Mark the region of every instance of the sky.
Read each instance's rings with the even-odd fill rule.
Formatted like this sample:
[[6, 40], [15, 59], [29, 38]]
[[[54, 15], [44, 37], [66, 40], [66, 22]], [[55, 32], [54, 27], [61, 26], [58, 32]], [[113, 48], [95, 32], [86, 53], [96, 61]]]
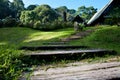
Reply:
[[[93, 7], [98, 9], [98, 10], [105, 6], [110, 0], [23, 0], [23, 1], [25, 5], [25, 7], [26, 7], [32, 4], [36, 4], [40, 5], [43, 4], [47, 4], [51, 6], [52, 8], [56, 8], [62, 6], [67, 6], [68, 9], [76, 9], [77, 11], [78, 7], [83, 6], [83, 5], [87, 7], [91, 6], [95, 6]], [[9, 0], [12, 1], [14, 0]]]

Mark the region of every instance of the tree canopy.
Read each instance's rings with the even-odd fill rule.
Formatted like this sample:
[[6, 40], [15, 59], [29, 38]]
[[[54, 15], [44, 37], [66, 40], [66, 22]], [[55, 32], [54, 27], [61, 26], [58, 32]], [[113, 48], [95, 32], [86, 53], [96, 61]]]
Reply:
[[79, 7], [76, 13], [76, 14], [81, 16], [81, 17], [87, 21], [97, 12], [97, 9], [92, 6], [88, 7], [82, 6], [80, 7]]
[[[87, 20], [89, 20], [93, 14], [98, 10], [91, 6], [89, 7], [82, 6], [78, 8], [78, 10], [73, 9], [69, 9], [65, 6], [61, 6], [57, 8], [53, 8], [50, 6], [46, 4], [40, 5], [31, 5], [33, 4], [29, 5], [26, 9], [24, 6], [24, 4], [22, 0], [13, 0], [13, 2], [11, 2], [8, 0], [0, 0], [0, 14], [1, 24], [3, 20], [1, 19], [9, 19], [7, 17], [11, 18], [15, 18], [17, 20], [21, 21], [22, 24], [35, 24], [37, 22], [42, 24], [44, 23], [57, 21], [59, 22], [64, 21], [68, 22], [66, 21], [72, 21], [76, 15], [78, 15], [84, 19]], [[6, 20], [8, 21], [10, 20]]]

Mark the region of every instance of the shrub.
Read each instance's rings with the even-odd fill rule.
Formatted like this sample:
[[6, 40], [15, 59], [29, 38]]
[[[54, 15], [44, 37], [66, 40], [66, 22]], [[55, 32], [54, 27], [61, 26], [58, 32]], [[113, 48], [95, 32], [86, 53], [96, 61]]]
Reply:
[[12, 27], [17, 25], [17, 22], [15, 18], [9, 17], [5, 17], [7, 18], [3, 19], [3, 26], [7, 27], [5, 26], [9, 27]]
[[36, 29], [45, 31], [49, 31], [59, 29], [71, 27], [73, 27], [73, 24], [70, 22], [62, 22], [56, 21], [49, 23], [51, 22], [44, 23], [40, 23], [42, 22], [38, 21], [35, 23], [34, 24], [33, 28]]
[[2, 27], [3, 26], [3, 22], [0, 18], [0, 27]]
[[19, 57], [18, 52], [19, 51], [13, 50], [9, 50], [11, 49], [3, 50], [4, 49], [0, 50], [1, 51], [0, 54], [0, 80], [17, 80], [17, 78], [19, 78], [21, 72], [22, 72], [20, 68], [21, 62], [18, 58]]
[[80, 23], [79, 26], [79, 30], [83, 30], [85, 28], [85, 24], [84, 23]]
[[41, 25], [40, 21], [38, 21], [35, 23], [34, 24], [33, 28], [38, 29], [39, 29]]

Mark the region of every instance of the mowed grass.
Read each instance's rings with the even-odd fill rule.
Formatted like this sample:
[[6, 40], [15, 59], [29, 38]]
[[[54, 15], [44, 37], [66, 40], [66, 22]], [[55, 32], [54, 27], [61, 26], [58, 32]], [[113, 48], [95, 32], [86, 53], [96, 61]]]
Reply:
[[55, 41], [59, 41], [62, 37], [66, 37], [69, 36], [74, 33], [74, 30], [71, 28], [64, 29], [53, 31], [45, 31], [35, 30], [28, 28], [16, 27], [12, 27], [14, 28], [1, 28], [0, 31], [0, 45], [6, 45], [18, 47], [25, 46], [39, 46], [43, 44], [45, 42]]

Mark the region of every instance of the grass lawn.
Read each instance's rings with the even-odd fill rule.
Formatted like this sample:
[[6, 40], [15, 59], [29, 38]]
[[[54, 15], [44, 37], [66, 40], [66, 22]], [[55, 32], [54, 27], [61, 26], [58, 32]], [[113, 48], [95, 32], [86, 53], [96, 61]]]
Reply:
[[12, 45], [18, 48], [18, 47], [23, 46], [39, 46], [43, 44], [43, 42], [49, 42], [54, 41], [52, 42], [57, 41], [58, 41], [63, 37], [69, 36], [74, 33], [74, 30], [71, 28], [64, 29], [53, 31], [49, 31], [45, 32], [43, 31], [35, 30], [28, 28], [15, 27], [11, 28], [1, 28], [0, 31], [0, 45], [7, 45], [12, 46]]

